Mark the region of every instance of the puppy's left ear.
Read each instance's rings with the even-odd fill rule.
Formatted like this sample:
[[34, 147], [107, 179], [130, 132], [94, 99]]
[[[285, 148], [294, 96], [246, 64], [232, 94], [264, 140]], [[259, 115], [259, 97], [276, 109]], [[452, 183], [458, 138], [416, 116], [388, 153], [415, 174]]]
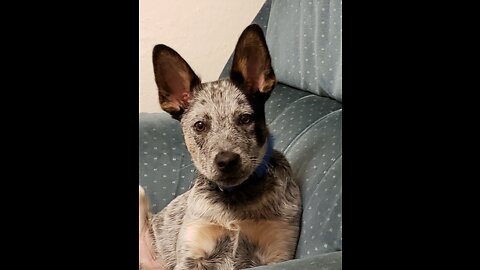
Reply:
[[276, 78], [271, 63], [271, 59], [262, 29], [257, 24], [252, 24], [243, 31], [237, 43], [235, 50], [230, 77], [234, 83], [241, 85], [251, 92], [270, 93], [277, 83]]

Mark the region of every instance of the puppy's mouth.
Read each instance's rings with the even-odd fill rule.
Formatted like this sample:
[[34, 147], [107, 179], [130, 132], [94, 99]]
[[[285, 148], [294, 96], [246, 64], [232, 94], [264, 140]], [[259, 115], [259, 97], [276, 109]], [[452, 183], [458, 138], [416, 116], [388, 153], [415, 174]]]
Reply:
[[213, 180], [219, 187], [220, 188], [231, 188], [240, 185], [249, 178], [249, 177], [251, 173], [249, 172], [241, 173], [240, 175], [238, 172], [234, 174], [236, 175], [218, 175], [220, 176], [214, 178]]

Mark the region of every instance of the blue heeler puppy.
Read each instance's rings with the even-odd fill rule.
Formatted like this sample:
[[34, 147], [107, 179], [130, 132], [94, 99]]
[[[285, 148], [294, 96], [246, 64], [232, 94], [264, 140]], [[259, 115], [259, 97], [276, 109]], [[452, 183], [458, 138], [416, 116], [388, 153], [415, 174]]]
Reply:
[[199, 174], [190, 190], [174, 199], [166, 208], [154, 215], [148, 213], [146, 197], [140, 187], [140, 269], [240, 269], [286, 261], [294, 257], [299, 231], [299, 220], [301, 213], [301, 201], [299, 188], [292, 177], [289, 164], [283, 155], [275, 150], [265, 121], [264, 106], [276, 84], [276, 80], [265, 38], [259, 25], [250, 25], [242, 33], [237, 43], [229, 79], [206, 83], [202, 83], [188, 64], [177, 52], [165, 45], [156, 45], [153, 50], [153, 65], [161, 107], [181, 123], [186, 144]]

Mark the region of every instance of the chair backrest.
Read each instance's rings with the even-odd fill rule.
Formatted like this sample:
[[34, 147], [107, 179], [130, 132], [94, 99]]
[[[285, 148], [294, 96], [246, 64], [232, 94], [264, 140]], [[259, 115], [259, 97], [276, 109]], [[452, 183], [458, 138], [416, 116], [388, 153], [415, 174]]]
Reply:
[[271, 7], [266, 37], [272, 58], [273, 67], [278, 80], [285, 84], [320, 95], [328, 96], [341, 102], [342, 98], [342, 0], [302, 0], [296, 1], [274, 0]]

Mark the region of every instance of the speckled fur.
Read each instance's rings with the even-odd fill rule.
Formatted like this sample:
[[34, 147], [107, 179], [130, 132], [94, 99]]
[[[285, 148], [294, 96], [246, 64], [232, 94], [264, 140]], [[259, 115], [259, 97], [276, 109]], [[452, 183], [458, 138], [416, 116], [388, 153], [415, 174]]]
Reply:
[[[266, 152], [269, 133], [265, 122], [264, 105], [276, 83], [264, 37], [259, 27], [254, 25], [247, 28], [242, 34], [237, 45], [231, 79], [201, 84], [195, 82], [198, 78], [181, 57], [168, 65], [178, 67], [182, 79], [189, 73], [190, 90], [182, 88], [189, 82], [175, 85], [168, 82], [168, 70], [162, 68], [156, 59], [167, 53], [171, 59], [178, 58], [173, 50], [163, 45], [154, 52], [154, 64], [160, 100], [174, 117], [180, 120], [186, 144], [199, 174], [190, 190], [176, 198], [160, 212], [153, 215], [146, 212], [147, 203], [140, 204], [141, 218], [140, 247], [142, 269], [240, 269], [285, 261], [293, 258], [298, 238], [301, 209], [301, 200], [299, 188], [292, 177], [289, 163], [281, 153], [274, 150], [265, 176], [259, 178], [253, 174]], [[215, 166], [215, 156], [223, 151], [239, 154], [241, 162], [234, 172], [223, 172]], [[238, 123], [242, 114], [253, 115], [253, 122], [246, 124]], [[193, 127], [201, 120], [206, 128], [201, 133]], [[154, 262], [142, 262], [146, 254], [152, 254]], [[261, 52], [251, 57], [252, 48]], [[233, 190], [226, 191], [219, 187], [233, 187]], [[258, 69], [248, 65], [260, 65]], [[149, 250], [142, 250], [146, 245]]]

